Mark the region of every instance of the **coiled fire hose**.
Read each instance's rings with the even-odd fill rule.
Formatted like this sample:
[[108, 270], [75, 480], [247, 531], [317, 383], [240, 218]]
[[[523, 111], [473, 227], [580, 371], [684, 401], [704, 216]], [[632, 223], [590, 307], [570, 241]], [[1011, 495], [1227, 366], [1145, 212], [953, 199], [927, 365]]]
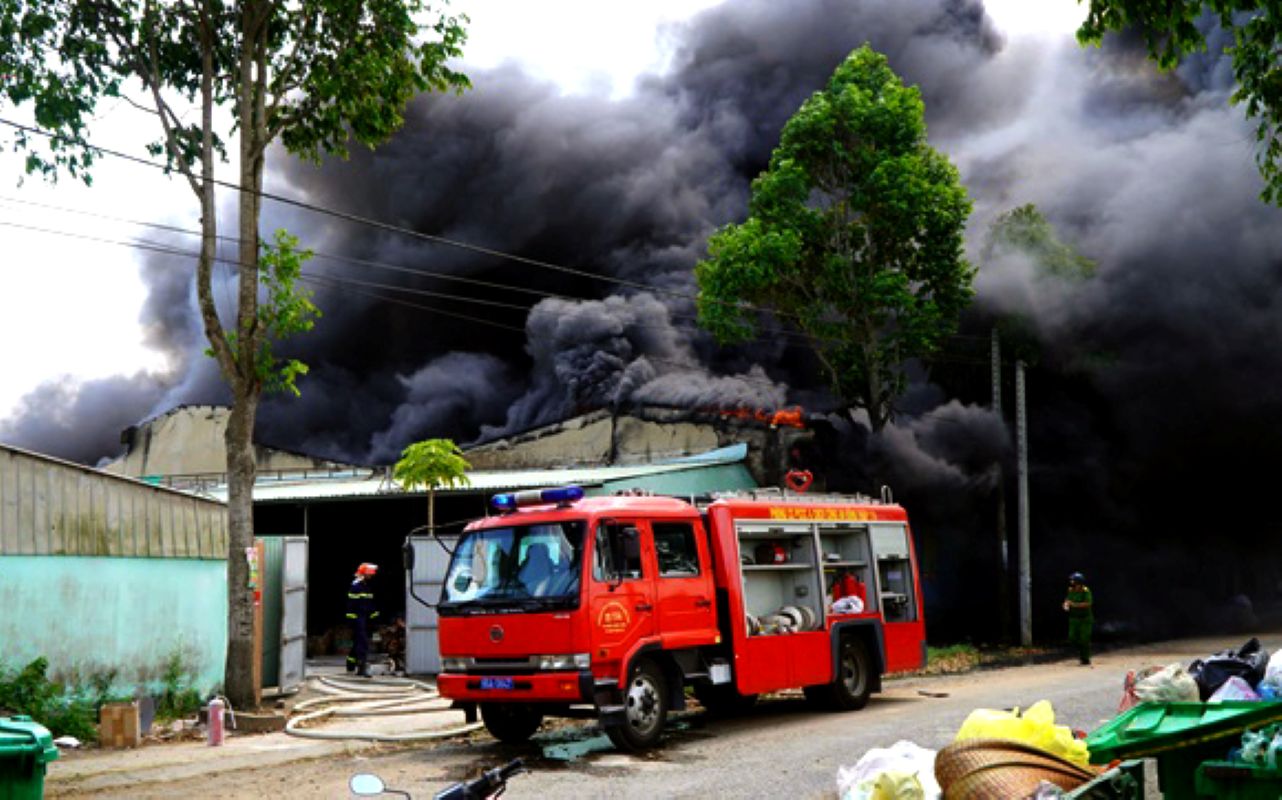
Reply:
[[430, 703], [439, 699], [439, 695], [431, 685], [416, 680], [375, 678], [356, 680], [322, 676], [309, 679], [309, 683], [326, 695], [298, 703], [293, 709], [295, 713], [306, 712], [291, 718], [284, 729], [287, 734], [305, 738], [332, 740], [359, 740], [379, 742], [408, 742], [447, 738], [477, 730], [483, 723], [470, 723], [445, 729], [398, 734], [348, 730], [322, 730], [303, 728], [305, 724], [331, 717], [358, 717], [391, 716], [448, 711], [453, 709]]

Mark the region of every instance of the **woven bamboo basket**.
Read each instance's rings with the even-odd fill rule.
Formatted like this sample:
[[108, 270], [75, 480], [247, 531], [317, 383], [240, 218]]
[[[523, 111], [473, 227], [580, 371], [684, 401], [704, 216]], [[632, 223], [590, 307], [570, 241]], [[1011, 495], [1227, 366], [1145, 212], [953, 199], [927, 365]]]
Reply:
[[935, 762], [936, 777], [943, 791], [945, 800], [1003, 800], [1007, 798], [1025, 798], [1033, 792], [1041, 781], [1048, 781], [1067, 791], [1078, 787], [1096, 777], [1096, 773], [1052, 754], [1016, 741], [997, 739], [975, 739], [953, 743], [939, 752]]

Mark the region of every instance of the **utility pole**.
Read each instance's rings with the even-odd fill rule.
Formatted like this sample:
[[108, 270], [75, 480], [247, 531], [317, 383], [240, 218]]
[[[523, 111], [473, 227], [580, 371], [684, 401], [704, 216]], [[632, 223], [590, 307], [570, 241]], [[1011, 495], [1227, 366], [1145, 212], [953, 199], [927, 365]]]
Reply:
[[[1010, 641], [1011, 627], [1008, 542], [1003, 462], [999, 461], [995, 466], [997, 477], [995, 489], [996, 521], [996, 528], [999, 550], [998, 610], [999, 614], [1000, 634], [1003, 641]], [[998, 418], [1004, 422], [1002, 410], [1001, 351], [999, 334], [997, 328], [993, 326], [991, 339], [992, 389], [991, 408]]]
[[1029, 510], [1026, 402], [1024, 362], [1018, 359], [1015, 364], [1016, 392], [1016, 432], [1018, 456], [1019, 576], [1020, 639], [1023, 646], [1030, 646], [1032, 642], [1031, 603], [1031, 565], [1029, 535]]

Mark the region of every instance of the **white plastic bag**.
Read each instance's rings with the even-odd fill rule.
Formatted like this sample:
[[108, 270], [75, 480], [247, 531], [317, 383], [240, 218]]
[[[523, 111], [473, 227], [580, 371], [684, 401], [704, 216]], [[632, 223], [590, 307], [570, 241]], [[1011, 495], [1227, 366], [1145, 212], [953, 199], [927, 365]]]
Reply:
[[833, 604], [832, 609], [834, 614], [858, 614], [863, 612], [864, 608], [864, 603], [860, 598], [854, 595], [849, 595], [836, 600]]
[[1267, 686], [1272, 688], [1275, 693], [1282, 694], [1282, 648], [1271, 655], [1264, 677], [1260, 682], [1260, 686]]
[[[910, 741], [902, 740], [887, 748], [875, 748], [865, 753], [853, 767], [839, 767], [837, 779], [839, 796], [844, 800], [910, 800], [919, 797], [925, 800], [940, 800], [942, 793], [934, 773], [935, 751], [923, 748]], [[903, 780], [904, 775], [915, 775], [922, 794], [916, 795], [912, 787], [913, 782]], [[884, 773], [892, 778], [878, 786], [879, 780]], [[892, 784], [900, 794], [886, 794]]]
[[1142, 674], [1138, 676], [1135, 685], [1135, 693], [1139, 702], [1198, 702], [1199, 696], [1197, 684], [1180, 663], [1174, 663], [1146, 675]]
[[1231, 677], [1213, 693], [1207, 702], [1214, 703], [1225, 701], [1243, 700], [1248, 701], [1259, 701], [1260, 697], [1243, 678], [1236, 676]]

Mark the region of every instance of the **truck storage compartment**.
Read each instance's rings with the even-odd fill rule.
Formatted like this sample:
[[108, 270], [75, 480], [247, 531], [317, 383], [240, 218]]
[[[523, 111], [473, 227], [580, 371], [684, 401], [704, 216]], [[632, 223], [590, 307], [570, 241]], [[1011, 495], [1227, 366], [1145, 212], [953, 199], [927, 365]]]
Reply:
[[794, 524], [783, 526], [745, 525], [737, 528], [745, 610], [745, 625], [749, 636], [784, 634], [818, 630], [824, 625], [824, 597], [816, 566], [814, 533], [811, 526]]

